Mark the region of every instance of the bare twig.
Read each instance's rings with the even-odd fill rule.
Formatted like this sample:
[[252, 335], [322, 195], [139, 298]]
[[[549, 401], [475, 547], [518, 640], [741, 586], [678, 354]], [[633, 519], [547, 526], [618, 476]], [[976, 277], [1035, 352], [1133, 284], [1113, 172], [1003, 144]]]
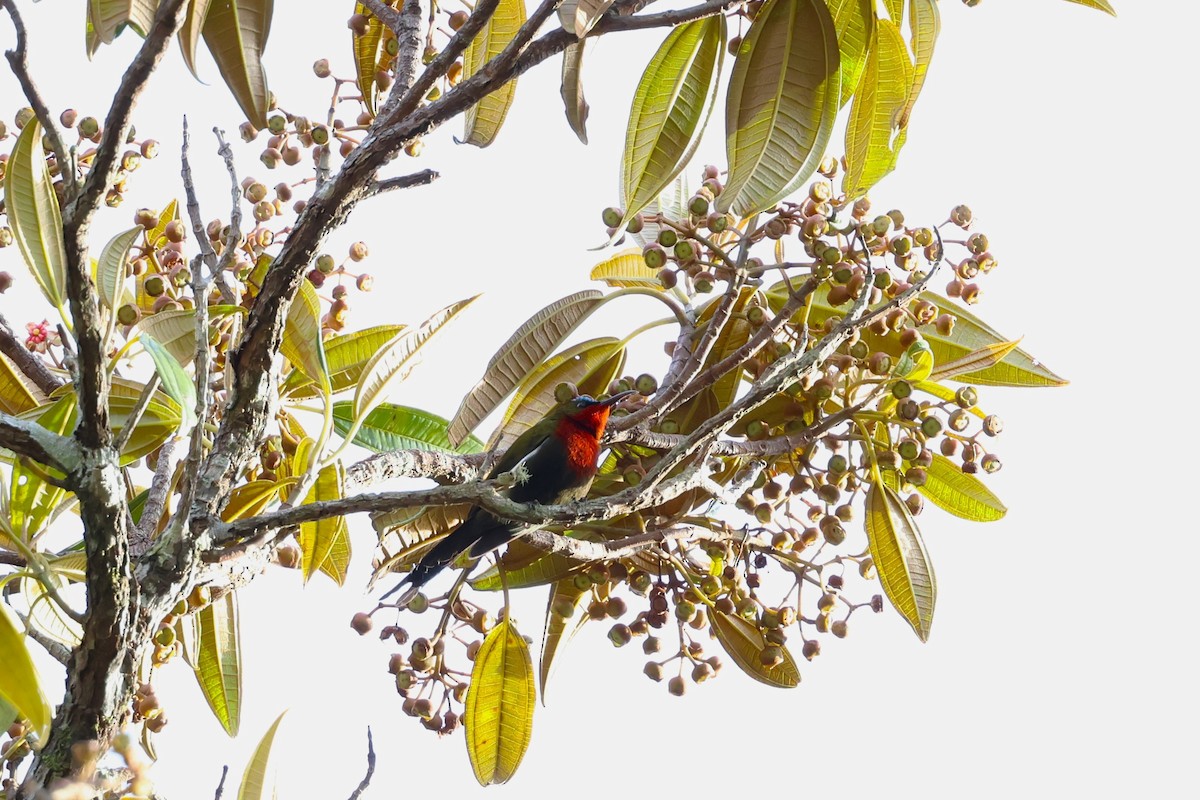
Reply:
[[176, 439], [170, 439], [160, 447], [156, 467], [138, 525], [131, 534], [130, 548], [132, 556], [137, 557], [144, 553], [152, 540], [169, 496], [175, 466], [173, 456], [176, 445]]
[[347, 800], [358, 800], [368, 788], [374, 772], [376, 759], [373, 743], [371, 728], [368, 725], [367, 732], [367, 770], [365, 775], [358, 785]]
[[69, 665], [71, 661], [71, 650], [59, 642], [45, 635], [37, 626], [30, 624], [28, 617], [19, 612], [15, 612], [24, 626], [28, 636], [44, 648], [50, 656], [63, 665]]
[[214, 800], [220, 800], [223, 796], [224, 788], [229, 769], [228, 765], [223, 765], [220, 779], [214, 795]]
[[0, 5], [8, 12], [14, 27], [17, 41], [15, 50], [8, 50], [5, 54], [13, 73], [16, 77], [45, 134], [50, 141], [60, 173], [63, 177], [63, 184], [67, 199], [73, 198], [77, 186], [72, 164], [62, 137], [45, 101], [29, 73], [27, 58], [27, 36], [23, 21], [14, 0], [0, 0]]
[[408, 175], [378, 180], [373, 182], [368, 188], [366, 197], [373, 197], [387, 192], [429, 184], [438, 179], [441, 174], [431, 169], [427, 169]]
[[113, 445], [115, 451], [119, 453], [128, 443], [133, 433], [153, 398], [161, 382], [160, 377], [156, 371], [147, 381], [142, 390], [120, 433]]
[[4, 316], [0, 313], [0, 352], [9, 358], [44, 394], [49, 395], [65, 382], [52, 373], [45, 363], [19, 342]]

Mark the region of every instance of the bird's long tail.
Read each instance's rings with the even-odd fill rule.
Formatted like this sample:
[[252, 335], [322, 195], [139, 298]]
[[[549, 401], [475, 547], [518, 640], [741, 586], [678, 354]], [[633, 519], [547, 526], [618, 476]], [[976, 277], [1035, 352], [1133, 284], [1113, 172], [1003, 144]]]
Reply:
[[[468, 517], [460, 526], [435, 544], [418, 562], [404, 579], [380, 598], [380, 603], [403, 588], [404, 592], [396, 601], [396, 606], [403, 607], [420, 591], [423, 586], [455, 560], [461, 553], [470, 551], [471, 558], [475, 558], [511, 539], [511, 525], [476, 509]], [[487, 543], [486, 547], [481, 550], [480, 545]]]

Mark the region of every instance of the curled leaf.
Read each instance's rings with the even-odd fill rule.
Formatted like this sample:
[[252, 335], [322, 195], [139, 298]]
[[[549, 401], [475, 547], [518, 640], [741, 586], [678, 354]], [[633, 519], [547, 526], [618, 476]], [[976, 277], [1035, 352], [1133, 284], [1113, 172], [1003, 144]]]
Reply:
[[567, 46], [563, 53], [560, 93], [564, 104], [564, 109], [569, 125], [583, 144], [587, 144], [586, 122], [591, 109], [584, 95], [582, 79], [582, 64], [587, 42], [581, 41]]

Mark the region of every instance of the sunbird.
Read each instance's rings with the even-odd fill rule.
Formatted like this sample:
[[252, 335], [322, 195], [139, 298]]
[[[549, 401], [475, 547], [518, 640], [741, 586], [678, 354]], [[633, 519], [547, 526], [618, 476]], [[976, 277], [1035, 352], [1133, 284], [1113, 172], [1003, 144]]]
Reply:
[[[520, 435], [486, 477], [491, 478], [511, 471], [519, 480], [505, 493], [509, 499], [521, 503], [558, 504], [586, 497], [597, 471], [600, 442], [612, 409], [616, 403], [637, 392], [629, 389], [600, 401], [582, 394], [557, 405], [540, 421]], [[381, 601], [404, 587], [408, 587], [396, 604], [405, 606], [426, 583], [463, 553], [475, 559], [511, 541], [526, 524], [503, 519], [475, 506], [461, 524], [434, 545], [399, 584], [381, 597]]]

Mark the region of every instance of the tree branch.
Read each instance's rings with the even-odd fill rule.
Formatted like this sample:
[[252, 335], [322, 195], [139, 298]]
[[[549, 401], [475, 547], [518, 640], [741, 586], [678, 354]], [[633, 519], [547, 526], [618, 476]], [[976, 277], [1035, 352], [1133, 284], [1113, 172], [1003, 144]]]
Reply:
[[26, 30], [22, 18], [15, 5], [15, 0], [0, 0], [0, 5], [8, 12], [14, 27], [17, 41], [15, 50], [8, 50], [5, 54], [10, 66], [52, 147], [68, 200], [73, 197], [77, 187], [72, 163], [58, 127], [28, 70]]
[[0, 447], [47, 465], [66, 473], [78, 462], [80, 456], [79, 449], [75, 442], [67, 437], [60, 436], [33, 422], [25, 420], [0, 412]]
[[364, 777], [349, 797], [348, 800], [358, 800], [368, 788], [374, 772], [376, 759], [373, 743], [371, 728], [368, 725], [367, 732], [367, 770]]
[[403, 176], [377, 180], [371, 183], [365, 195], [368, 198], [396, 190], [410, 188], [429, 184], [440, 178], [440, 174], [432, 169], [426, 169], [418, 172]]

